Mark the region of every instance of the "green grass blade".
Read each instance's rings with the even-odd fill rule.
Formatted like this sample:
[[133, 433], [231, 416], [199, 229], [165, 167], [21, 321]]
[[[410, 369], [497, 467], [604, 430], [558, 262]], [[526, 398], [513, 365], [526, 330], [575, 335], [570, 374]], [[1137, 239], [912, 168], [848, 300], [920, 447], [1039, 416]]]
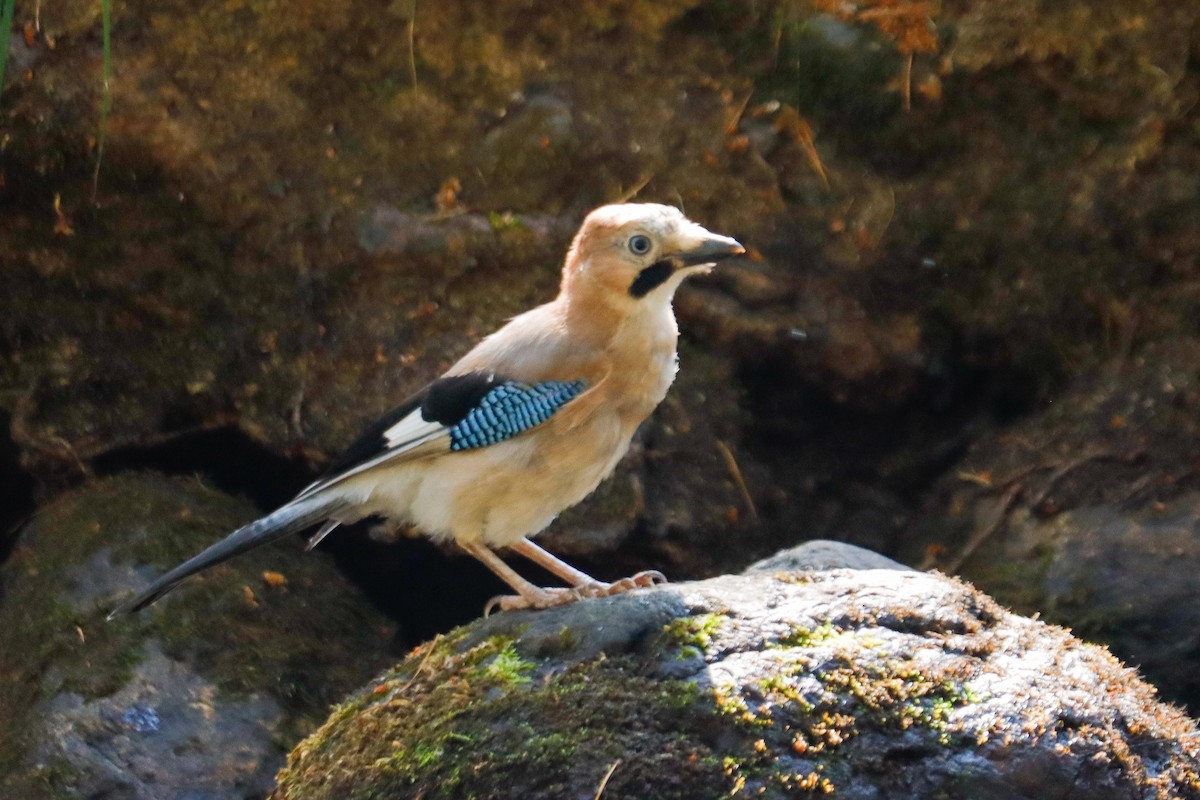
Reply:
[[8, 58], [9, 45], [12, 31], [12, 23], [15, 6], [15, 0], [0, 0], [0, 97], [3, 93], [3, 85], [5, 70]]
[[108, 116], [111, 108], [111, 78], [112, 70], [111, 47], [111, 0], [100, 0], [102, 23], [102, 96], [101, 111], [97, 144], [96, 162], [93, 174], [91, 202], [95, 203], [97, 197], [99, 173], [103, 156]]
[[101, 0], [102, 24], [102, 49], [103, 91], [101, 115], [101, 122], [102, 128], [107, 119], [111, 104], [111, 97], [110, 84], [112, 72], [111, 45], [111, 0]]

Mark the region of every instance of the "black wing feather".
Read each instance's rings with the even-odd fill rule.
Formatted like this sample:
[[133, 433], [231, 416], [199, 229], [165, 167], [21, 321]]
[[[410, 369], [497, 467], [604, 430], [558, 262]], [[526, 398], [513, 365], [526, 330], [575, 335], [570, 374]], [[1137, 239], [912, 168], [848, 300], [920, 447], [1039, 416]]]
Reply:
[[421, 405], [422, 418], [427, 421], [440, 423], [447, 427], [452, 427], [462, 421], [495, 386], [510, 382], [510, 379], [497, 375], [492, 372], [472, 372], [466, 374], [438, 379], [427, 388], [426, 396]]
[[439, 378], [389, 411], [364, 430], [357, 440], [329, 464], [319, 483], [383, 454], [388, 449], [385, 432], [419, 407], [422, 419], [451, 427], [461, 421], [492, 388], [509, 380], [490, 372], [478, 371], [459, 375]]
[[424, 400], [428, 391], [426, 387], [386, 413], [364, 430], [358, 438], [336, 458], [332, 460], [318, 481], [324, 481], [378, 455], [387, 449], [384, 432], [419, 407]]

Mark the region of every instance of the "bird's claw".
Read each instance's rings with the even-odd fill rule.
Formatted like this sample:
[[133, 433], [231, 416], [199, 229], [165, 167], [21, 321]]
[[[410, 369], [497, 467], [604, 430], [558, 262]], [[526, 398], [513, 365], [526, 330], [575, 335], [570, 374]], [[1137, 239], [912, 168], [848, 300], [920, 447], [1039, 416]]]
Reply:
[[485, 606], [484, 611], [485, 617], [497, 609], [503, 611], [530, 609], [540, 609], [569, 604], [579, 600], [617, 595], [639, 588], [649, 587], [669, 582], [661, 572], [651, 570], [637, 573], [610, 583], [595, 581], [570, 588], [540, 588], [536, 594], [524, 595], [502, 595], [491, 598]]
[[512, 596], [497, 595], [488, 600], [483, 609], [483, 617], [486, 618], [497, 609], [506, 610], [510, 610], [504, 607], [504, 600], [515, 599], [520, 599]]
[[657, 570], [649, 570], [637, 573], [623, 580], [633, 582], [634, 587], [643, 588], [668, 583], [667, 577]]
[[575, 589], [555, 588], [540, 588], [537, 592], [526, 595], [501, 595], [491, 598], [484, 607], [484, 617], [488, 616], [495, 610], [507, 611], [529, 609], [541, 609], [568, 604], [582, 598]]

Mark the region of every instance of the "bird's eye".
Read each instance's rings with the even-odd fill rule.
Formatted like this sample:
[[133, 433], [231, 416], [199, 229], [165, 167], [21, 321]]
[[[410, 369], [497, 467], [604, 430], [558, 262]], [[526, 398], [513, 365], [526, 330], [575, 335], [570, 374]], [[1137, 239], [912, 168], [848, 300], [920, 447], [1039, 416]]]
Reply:
[[629, 239], [628, 246], [630, 251], [636, 255], [644, 255], [650, 251], [652, 244], [650, 238], [644, 235], [635, 235]]

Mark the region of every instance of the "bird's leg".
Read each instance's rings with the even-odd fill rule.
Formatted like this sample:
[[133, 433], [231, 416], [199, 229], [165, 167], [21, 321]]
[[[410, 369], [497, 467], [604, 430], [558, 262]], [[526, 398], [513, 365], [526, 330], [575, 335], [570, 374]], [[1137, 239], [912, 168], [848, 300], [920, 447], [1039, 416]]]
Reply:
[[459, 542], [460, 547], [481, 562], [516, 591], [518, 595], [498, 596], [491, 599], [485, 607], [485, 616], [495, 609], [506, 610], [547, 608], [572, 602], [580, 597], [571, 589], [538, 587], [519, 575], [493, 552], [483, 544]]
[[527, 539], [521, 539], [509, 546], [513, 551], [518, 553], [566, 581], [573, 586], [579, 586], [599, 582], [591, 576], [563, 561], [531, 541]]
[[602, 582], [568, 564], [528, 539], [522, 539], [510, 546], [512, 550], [522, 555], [573, 585], [575, 593], [580, 597], [592, 597], [613, 595], [625, 592], [635, 588], [645, 587], [667, 582], [665, 576], [657, 571], [644, 571], [611, 583]]

